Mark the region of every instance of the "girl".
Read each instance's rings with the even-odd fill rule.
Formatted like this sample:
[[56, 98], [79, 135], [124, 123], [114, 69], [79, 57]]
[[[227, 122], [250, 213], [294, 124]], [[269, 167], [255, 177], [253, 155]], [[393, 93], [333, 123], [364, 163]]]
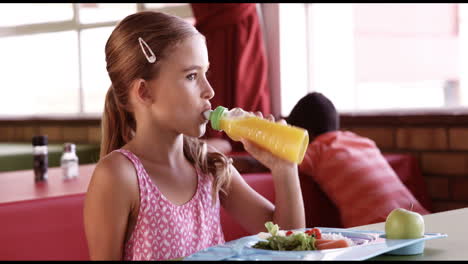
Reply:
[[248, 232], [255, 233], [263, 231], [265, 222], [272, 220], [284, 229], [305, 228], [305, 222], [303, 202], [296, 165], [277, 158], [248, 142], [243, 142], [246, 150], [270, 169], [274, 180], [276, 205], [272, 204], [252, 189], [242, 178], [224, 154], [208, 149], [206, 143], [198, 139], [204, 134], [207, 122], [201, 113], [212, 108], [209, 101], [215, 94], [206, 77], [209, 65], [205, 39], [192, 25], [180, 18], [157, 12], [140, 12], [127, 17], [117, 25], [108, 40], [105, 49], [107, 69], [112, 84], [107, 93], [102, 121], [102, 138], [100, 158], [89, 185], [84, 206], [84, 224], [91, 260], [164, 260], [185, 257], [202, 249], [225, 242], [220, 224], [219, 209], [222, 205]]

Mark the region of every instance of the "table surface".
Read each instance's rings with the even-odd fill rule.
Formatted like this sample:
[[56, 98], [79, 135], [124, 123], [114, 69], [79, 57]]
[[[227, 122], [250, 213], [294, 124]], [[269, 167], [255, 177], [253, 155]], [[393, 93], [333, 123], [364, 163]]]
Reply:
[[[381, 255], [369, 260], [407, 260], [411, 261], [428, 260], [468, 260], [468, 252], [467, 248], [468, 238], [468, 229], [465, 224], [468, 223], [468, 208], [462, 208], [443, 212], [435, 213], [423, 216], [425, 224], [425, 233], [444, 233], [448, 235], [448, 237], [437, 239], [429, 240], [425, 242], [425, 249], [422, 254], [405, 256]], [[384, 222], [381, 223], [361, 226], [351, 228], [351, 229], [362, 230], [374, 230], [385, 231]]]
[[91, 177], [96, 164], [79, 165], [79, 176], [76, 178], [68, 180], [63, 180], [62, 175], [62, 171], [60, 167], [50, 168], [48, 170], [48, 180], [45, 182], [35, 183], [33, 170], [26, 170], [6, 172], [0, 173], [0, 184], [1, 188], [0, 197], [0, 204], [7, 203], [50, 198], [55, 197], [82, 194], [86, 192]]
[[[5, 203], [47, 198], [70, 195], [81, 194], [86, 192], [90, 180], [96, 164], [94, 163], [89, 164], [81, 164], [79, 167], [79, 177], [71, 180], [62, 180], [62, 171], [60, 167], [48, 167], [48, 178], [47, 182], [39, 183], [34, 183], [34, 171], [30, 169], [13, 171], [0, 172], [0, 184], [1, 188], [0, 197], [0, 204]], [[404, 160], [401, 155], [392, 155], [390, 154], [385, 156], [389, 161]]]

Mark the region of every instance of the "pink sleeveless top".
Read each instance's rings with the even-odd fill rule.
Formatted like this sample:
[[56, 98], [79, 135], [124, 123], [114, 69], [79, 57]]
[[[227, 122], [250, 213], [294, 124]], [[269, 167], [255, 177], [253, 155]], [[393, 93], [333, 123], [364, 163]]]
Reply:
[[120, 149], [118, 151], [128, 158], [133, 164], [136, 170], [138, 179], [140, 199], [140, 205], [136, 225], [129, 239], [124, 246], [124, 260], [167, 260], [185, 257], [205, 248], [225, 243], [220, 220], [220, 206], [219, 199], [212, 207], [211, 188], [212, 180], [210, 176], [202, 173], [196, 168], [198, 181], [196, 193], [188, 202], [182, 205], [176, 205], [167, 200], [150, 178], [137, 156], [128, 150]]

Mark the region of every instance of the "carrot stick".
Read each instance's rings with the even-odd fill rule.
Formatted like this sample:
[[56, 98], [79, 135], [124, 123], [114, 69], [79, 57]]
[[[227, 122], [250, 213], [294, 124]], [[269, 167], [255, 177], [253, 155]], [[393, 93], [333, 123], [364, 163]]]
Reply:
[[328, 243], [336, 240], [330, 239], [316, 239], [315, 241], [315, 245], [326, 243]]
[[315, 246], [318, 250], [329, 249], [338, 248], [342, 248], [349, 247], [349, 246], [348, 242], [344, 239], [335, 240], [317, 239], [315, 242]]

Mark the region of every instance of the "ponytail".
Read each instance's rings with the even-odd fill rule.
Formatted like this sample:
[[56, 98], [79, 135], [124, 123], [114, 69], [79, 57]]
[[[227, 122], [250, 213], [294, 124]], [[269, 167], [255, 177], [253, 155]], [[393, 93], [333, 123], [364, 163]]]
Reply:
[[124, 106], [120, 104], [115, 92], [115, 88], [111, 85], [106, 94], [103, 116], [102, 115], [101, 129], [102, 137], [100, 151], [100, 158], [102, 158], [114, 150], [118, 149], [125, 145], [133, 136], [136, 130], [136, 123], [134, 117], [130, 112], [126, 111]]

